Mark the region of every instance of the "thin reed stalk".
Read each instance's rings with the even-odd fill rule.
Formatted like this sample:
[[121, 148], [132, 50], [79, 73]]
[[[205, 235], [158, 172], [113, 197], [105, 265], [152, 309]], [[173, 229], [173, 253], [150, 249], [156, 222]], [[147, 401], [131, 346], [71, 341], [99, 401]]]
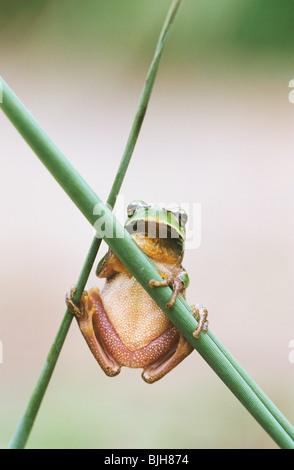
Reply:
[[[136, 144], [145, 115], [150, 98], [162, 55], [173, 23], [180, 4], [182, 0], [177, 0], [172, 3], [167, 15], [158, 40], [153, 57], [139, 101], [136, 113], [126, 146], [107, 201], [108, 207], [114, 207], [116, 198], [120, 190]], [[44, 396], [72, 321], [72, 315], [67, 308], [56, 336], [54, 340], [25, 410], [10, 442], [9, 447], [16, 449], [24, 448], [28, 439]], [[30, 138], [26, 138], [27, 133], [25, 128], [23, 135], [29, 144], [37, 153], [41, 151], [45, 155], [45, 159], [50, 160], [51, 155], [58, 155], [61, 159], [64, 158], [61, 152], [39, 126], [35, 122], [30, 129], [31, 133]], [[82, 293], [86, 284], [98, 252], [102, 239], [95, 236], [92, 242], [75, 286], [76, 290], [73, 296], [74, 301], [78, 304]], [[7, 96], [4, 92], [4, 86], [0, 86], [3, 110], [11, 109], [6, 101]], [[14, 117], [19, 124], [17, 112]], [[8, 111], [8, 117], [14, 119]], [[75, 192], [75, 185], [73, 185], [73, 192]], [[18, 102], [16, 98], [14, 105]], [[0, 81], [0, 85], [5, 82]]]
[[[149, 288], [149, 279], [160, 279], [156, 268], [151, 261], [139, 248], [124, 228], [68, 161], [54, 146], [49, 148], [48, 138], [27, 110], [3, 81], [3, 110], [15, 126], [30, 144], [40, 159], [93, 226], [102, 216], [106, 233], [113, 233], [113, 237], [106, 236], [102, 231], [98, 233], [105, 241], [144, 288], [180, 331], [211, 367], [232, 392], [281, 448], [294, 448], [294, 428], [278, 409], [247, 373], [210, 331], [206, 334], [200, 335], [199, 339], [193, 338], [192, 333], [197, 326], [197, 322], [191, 315], [189, 306], [183, 298], [178, 298], [173, 309], [165, 309], [171, 293], [169, 286], [158, 289]], [[98, 205], [101, 209], [101, 216], [93, 215], [93, 209]]]

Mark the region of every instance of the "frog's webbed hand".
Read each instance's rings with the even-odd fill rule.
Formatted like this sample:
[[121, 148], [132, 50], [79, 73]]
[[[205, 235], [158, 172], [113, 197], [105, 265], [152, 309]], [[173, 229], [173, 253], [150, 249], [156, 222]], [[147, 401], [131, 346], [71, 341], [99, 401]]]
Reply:
[[[83, 304], [81, 301], [80, 305], [78, 305], [73, 301], [72, 297], [77, 288], [73, 287], [72, 287], [69, 292], [66, 293], [66, 304], [69, 310], [72, 314], [78, 318], [83, 316], [84, 310]], [[87, 293], [85, 290], [84, 294], [87, 295]]]
[[74, 302], [72, 297], [77, 288], [73, 287], [66, 295], [66, 304], [69, 310], [76, 318], [80, 327], [82, 323], [92, 321], [92, 317], [96, 310], [95, 306], [91, 300], [92, 293], [93, 291], [99, 295], [99, 288], [92, 288], [88, 291], [83, 291], [79, 305]]
[[[171, 286], [173, 290], [172, 296], [166, 306], [170, 309], [174, 304], [179, 294], [183, 295], [185, 298], [184, 292], [189, 283], [189, 279], [188, 275], [186, 271], [182, 271], [177, 275], [169, 275], [165, 276], [163, 273], [159, 273], [164, 277], [162, 280], [155, 280], [153, 279], [148, 282], [151, 287]], [[197, 327], [193, 334], [194, 338], [199, 338], [201, 331], [206, 332], [208, 331], [208, 311], [203, 305], [197, 304], [191, 306], [192, 310], [191, 313], [193, 317], [197, 319], [198, 323]]]
[[169, 286], [173, 288], [173, 292], [169, 301], [166, 305], [167, 308], [170, 309], [172, 308], [179, 294], [184, 295], [185, 290], [189, 283], [189, 279], [188, 275], [186, 271], [182, 271], [177, 275], [172, 274], [165, 277], [163, 274], [164, 279], [158, 280], [153, 279], [149, 281], [149, 287], [156, 287]]
[[191, 306], [192, 310], [192, 315], [198, 322], [197, 328], [196, 329], [193, 333], [194, 338], [199, 338], [201, 331], [206, 332], [208, 331], [208, 323], [209, 323], [207, 319], [208, 313], [207, 309], [202, 305], [198, 304]]

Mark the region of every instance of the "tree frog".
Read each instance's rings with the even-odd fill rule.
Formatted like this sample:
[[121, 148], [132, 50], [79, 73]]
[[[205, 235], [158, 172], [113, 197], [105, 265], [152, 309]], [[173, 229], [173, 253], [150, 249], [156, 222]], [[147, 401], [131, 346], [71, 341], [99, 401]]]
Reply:
[[[67, 306], [76, 317], [80, 329], [92, 353], [107, 376], [116, 376], [123, 366], [134, 368], [143, 368], [142, 377], [147, 383], [152, 383], [163, 377], [192, 352], [193, 348], [113, 252], [110, 248], [98, 265], [96, 273], [99, 278], [106, 278], [105, 287], [100, 291], [96, 286], [83, 292], [79, 306], [75, 305], [72, 299], [73, 288], [66, 296]], [[127, 208], [128, 218], [124, 227], [131, 235], [136, 243], [155, 264], [163, 280], [149, 280], [150, 287], [171, 286], [173, 291], [166, 308], [172, 308], [178, 295], [185, 297], [185, 291], [189, 283], [189, 277], [182, 265], [185, 237], [186, 212], [178, 207], [168, 209], [153, 205], [149, 205], [142, 201], [133, 201]], [[208, 328], [207, 309], [201, 305], [194, 305], [191, 314], [198, 319], [197, 329], [192, 334], [198, 339], [201, 331], [206, 332]]]

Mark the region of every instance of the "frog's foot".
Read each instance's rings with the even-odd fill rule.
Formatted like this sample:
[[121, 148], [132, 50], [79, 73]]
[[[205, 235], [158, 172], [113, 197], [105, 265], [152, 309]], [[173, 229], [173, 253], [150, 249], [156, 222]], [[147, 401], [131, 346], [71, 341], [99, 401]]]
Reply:
[[174, 368], [193, 351], [193, 348], [187, 340], [180, 334], [178, 343], [173, 350], [166, 354], [166, 356], [161, 358], [152, 364], [147, 367], [143, 369], [142, 377], [144, 381], [151, 384], [160, 379], [164, 376]]
[[72, 314], [78, 318], [82, 318], [84, 314], [85, 309], [84, 308], [84, 301], [83, 303], [82, 299], [87, 301], [85, 302], [88, 303], [87, 297], [88, 295], [86, 291], [83, 292], [82, 296], [80, 303], [80, 305], [78, 305], [73, 301], [72, 297], [77, 288], [73, 287], [72, 287], [69, 292], [66, 293], [66, 304], [69, 310]]
[[171, 275], [161, 280], [157, 280], [153, 279], [149, 281], [149, 285], [150, 287], [154, 287], [171, 286], [173, 290], [173, 292], [169, 301], [166, 305], [167, 308], [170, 309], [172, 308], [179, 294], [183, 294], [185, 290], [185, 285], [183, 281], [179, 275], [175, 276], [176, 275]]
[[196, 329], [193, 333], [194, 338], [199, 338], [201, 331], [206, 332], [208, 331], [208, 323], [209, 323], [207, 319], [208, 313], [207, 309], [202, 305], [198, 304], [191, 306], [192, 310], [192, 315], [198, 322], [197, 328]]

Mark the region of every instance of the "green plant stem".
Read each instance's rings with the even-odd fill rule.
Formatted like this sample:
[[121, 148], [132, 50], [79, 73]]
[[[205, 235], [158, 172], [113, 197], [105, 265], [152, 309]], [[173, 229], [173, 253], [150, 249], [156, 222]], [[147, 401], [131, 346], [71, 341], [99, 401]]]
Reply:
[[[171, 293], [169, 286], [156, 289], [149, 288], [149, 280], [153, 278], [160, 279], [156, 268], [151, 261], [139, 248], [123, 227], [115, 218], [111, 211], [107, 208], [65, 157], [59, 152], [27, 110], [3, 81], [3, 94], [4, 98], [2, 106], [5, 113], [31, 146], [40, 159], [89, 221], [97, 229], [96, 221], [103, 217], [106, 233], [111, 233], [113, 228], [113, 237], [105, 236], [102, 231], [98, 232], [114, 252], [144, 288], [175, 325], [258, 422], [281, 448], [294, 448], [294, 428], [278, 409], [225, 348], [210, 331], [206, 334], [202, 334], [198, 340], [191, 336], [197, 325], [196, 321], [190, 314], [190, 308], [184, 299], [178, 298], [172, 310], [165, 309]], [[102, 211], [100, 216], [93, 216], [93, 209], [98, 204]]]
[[[114, 208], [116, 198], [120, 190], [131, 158], [137, 141], [147, 108], [160, 62], [167, 39], [176, 14], [182, 0], [177, 0], [172, 3], [160, 34], [155, 51], [139, 101], [137, 110], [126, 146], [107, 201], [108, 207]], [[72, 314], [66, 309], [63, 319], [49, 352], [40, 374], [25, 410], [10, 442], [9, 447], [16, 449], [24, 448], [27, 442], [39, 409], [46, 391], [73, 318]], [[86, 284], [101, 243], [101, 239], [95, 236], [92, 242], [75, 287], [74, 300], [78, 305], [82, 293]], [[61, 153], [39, 126], [36, 126], [34, 135], [39, 133], [46, 142], [46, 147], [60, 156]], [[40, 141], [37, 145], [38, 149], [42, 148], [44, 142]], [[31, 146], [31, 138], [27, 141]], [[3, 87], [1, 87], [2, 94], [4, 97]], [[5, 103], [3, 109], [5, 113]], [[23, 135], [25, 138], [26, 132]]]

